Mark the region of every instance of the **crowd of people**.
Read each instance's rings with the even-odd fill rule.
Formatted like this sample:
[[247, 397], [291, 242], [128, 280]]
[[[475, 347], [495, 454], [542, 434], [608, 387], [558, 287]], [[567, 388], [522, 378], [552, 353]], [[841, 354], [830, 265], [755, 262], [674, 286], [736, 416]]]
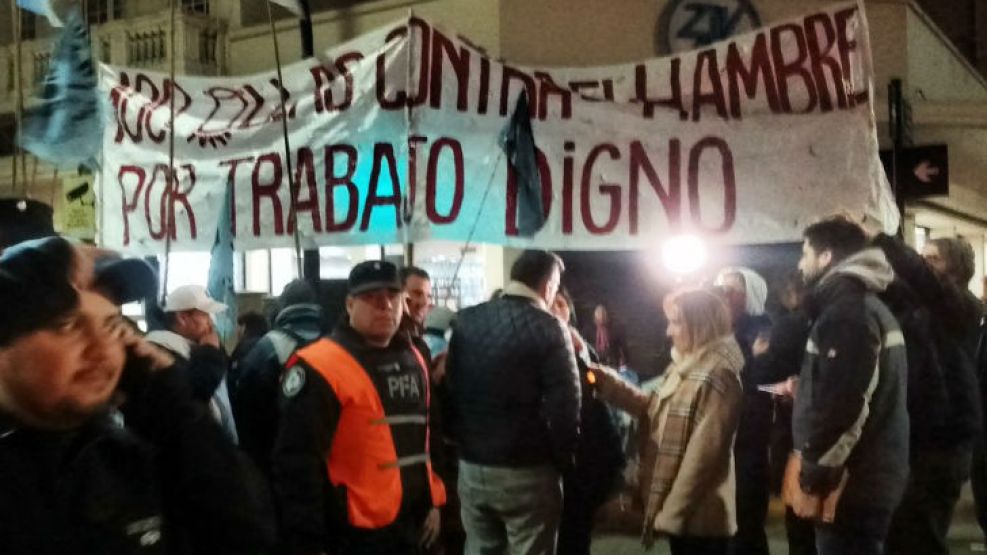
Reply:
[[[712, 281], [676, 288], [661, 301], [672, 362], [648, 388], [628, 378], [629, 350], [623, 330], [603, 305], [594, 310], [592, 326], [580, 332], [563, 278], [566, 266], [554, 252], [527, 249], [512, 265], [509, 283], [489, 301], [458, 311], [435, 306], [428, 272], [375, 259], [356, 264], [350, 272], [343, 319], [326, 323], [316, 285], [298, 279], [284, 288], [272, 317], [241, 315], [239, 344], [227, 355], [212, 318], [227, 308], [196, 284], [177, 287], [160, 305], [164, 328], [144, 333], [121, 314], [120, 305], [157, 295], [157, 276], [147, 263], [52, 236], [6, 247], [0, 260], [0, 552], [37, 555], [76, 553], [415, 555], [588, 555], [596, 522], [639, 535], [645, 547], [666, 539], [673, 554], [768, 554], [765, 527], [771, 495], [784, 499], [790, 554], [948, 554], [946, 536], [962, 485], [970, 478], [981, 510], [987, 515], [987, 470], [979, 370], [985, 362], [983, 305], [967, 288], [974, 274], [974, 251], [962, 238], [934, 238], [919, 253], [894, 238], [839, 216], [807, 227], [798, 266], [776, 293], [784, 312], [768, 317], [768, 283], [748, 267], [724, 267]], [[619, 425], [621, 417], [635, 421], [633, 438]]]

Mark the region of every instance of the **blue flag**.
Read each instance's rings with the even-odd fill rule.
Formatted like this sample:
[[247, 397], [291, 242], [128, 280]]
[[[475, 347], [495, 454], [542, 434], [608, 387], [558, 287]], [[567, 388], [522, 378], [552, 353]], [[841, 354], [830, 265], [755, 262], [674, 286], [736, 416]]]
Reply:
[[531, 237], [541, 229], [545, 222], [541, 192], [540, 174], [537, 163], [536, 148], [532, 131], [529, 105], [526, 89], [519, 95], [513, 114], [500, 135], [500, 144], [517, 178], [518, 185], [517, 202], [517, 229], [520, 236]]
[[54, 50], [40, 97], [40, 103], [26, 114], [19, 140], [21, 146], [39, 158], [60, 167], [75, 169], [81, 164], [97, 170], [105, 119], [105, 108], [97, 87], [97, 80], [92, 59], [89, 36], [77, 9], [70, 12]]
[[24, 10], [32, 12], [46, 17], [52, 27], [63, 27], [62, 22], [52, 5], [51, 0], [17, 0], [16, 5]]
[[214, 244], [212, 245], [207, 284], [207, 290], [210, 297], [227, 305], [228, 309], [216, 315], [216, 329], [221, 338], [225, 342], [233, 338], [236, 331], [237, 321], [237, 305], [234, 287], [234, 253], [233, 236], [231, 228], [231, 212], [233, 208], [233, 181], [226, 183], [223, 205], [218, 221]]

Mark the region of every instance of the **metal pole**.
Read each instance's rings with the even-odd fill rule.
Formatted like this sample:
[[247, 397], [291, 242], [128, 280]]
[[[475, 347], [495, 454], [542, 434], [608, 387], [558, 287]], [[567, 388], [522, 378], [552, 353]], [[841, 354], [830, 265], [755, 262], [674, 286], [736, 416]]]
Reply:
[[169, 159], [168, 177], [164, 199], [167, 204], [166, 215], [166, 220], [162, 225], [165, 232], [165, 250], [162, 293], [162, 301], [167, 294], [168, 278], [170, 268], [170, 257], [172, 228], [171, 223], [174, 219], [174, 206], [172, 202], [172, 187], [177, 187], [177, 177], [174, 169], [175, 147], [175, 97], [176, 88], [175, 84], [176, 70], [176, 42], [175, 33], [177, 14], [177, 6], [178, 0], [170, 0], [170, 35], [169, 48], [170, 68], [169, 72], [170, 80], [169, 105]]
[[[891, 172], [890, 179], [892, 190], [902, 221], [905, 216], [904, 196], [901, 192], [898, 173], [898, 164], [901, 150], [904, 146], [904, 111], [902, 93], [902, 81], [896, 78], [891, 80], [888, 86], [889, 118], [889, 129], [892, 141], [891, 160]], [[899, 237], [903, 236], [903, 222], [899, 224], [898, 233]]]
[[[303, 275], [303, 270], [300, 243], [300, 236], [297, 223], [295, 204], [298, 192], [293, 173], [293, 166], [291, 160], [291, 150], [287, 124], [288, 114], [283, 94], [279, 89], [279, 95], [284, 148], [289, 185], [289, 209], [288, 224], [293, 230], [295, 249], [295, 257], [297, 272], [299, 276]], [[278, 81], [282, 89], [285, 85], [283, 77], [279, 46], [270, 0], [266, 1], [274, 52]]]
[[20, 151], [20, 137], [22, 125], [23, 97], [22, 60], [22, 20], [23, 14], [16, 4], [16, 0], [10, 0], [11, 10], [14, 19], [15, 51], [14, 71], [15, 87], [15, 130], [14, 145], [12, 161], [12, 177], [11, 190], [16, 195], [18, 178], [18, 159]]
[[[301, 53], [302, 59], [308, 59], [314, 56], [314, 44], [312, 23], [310, 6], [308, 0], [300, 0], [303, 10], [303, 17], [299, 20], [301, 45]], [[303, 271], [302, 276], [317, 288], [320, 280], [320, 259], [318, 249], [308, 249], [303, 252]]]

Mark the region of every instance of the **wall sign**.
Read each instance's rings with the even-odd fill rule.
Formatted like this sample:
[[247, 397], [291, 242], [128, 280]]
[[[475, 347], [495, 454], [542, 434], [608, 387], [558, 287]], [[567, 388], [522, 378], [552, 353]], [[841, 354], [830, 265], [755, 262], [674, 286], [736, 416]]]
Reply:
[[659, 19], [656, 41], [659, 53], [674, 53], [698, 49], [728, 38], [760, 27], [761, 23], [760, 16], [750, 0], [669, 0]]

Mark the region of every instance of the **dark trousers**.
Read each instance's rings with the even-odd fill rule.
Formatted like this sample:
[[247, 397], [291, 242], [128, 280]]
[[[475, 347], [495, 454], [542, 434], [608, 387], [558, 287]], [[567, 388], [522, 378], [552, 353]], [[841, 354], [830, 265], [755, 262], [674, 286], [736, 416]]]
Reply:
[[670, 551], [672, 555], [726, 555], [729, 551], [729, 540], [726, 538], [693, 537], [682, 536], [669, 536]]
[[842, 507], [837, 507], [836, 522], [831, 524], [816, 521], [815, 528], [816, 547], [818, 555], [883, 555], [885, 538], [888, 534], [893, 512], [888, 508], [847, 505], [845, 498]]
[[730, 542], [732, 555], [769, 555], [768, 545], [765, 528], [769, 502], [769, 489], [770, 473], [766, 449], [762, 452], [748, 452], [748, 450], [736, 450], [736, 498], [737, 532]]
[[987, 538], [987, 449], [982, 445], [978, 445], [973, 449], [970, 477], [971, 485], [974, 501], [976, 517], [982, 532]]
[[952, 519], [954, 509], [960, 495], [962, 486], [970, 475], [971, 461], [971, 451], [968, 446], [949, 449], [916, 451], [912, 454], [909, 481], [902, 501], [895, 513], [887, 540], [887, 550], [890, 555], [949, 555], [946, 538]]
[[425, 551], [418, 545], [418, 538], [414, 538], [403, 532], [385, 533], [378, 531], [368, 531], [349, 529], [339, 543], [338, 548], [330, 553], [334, 555], [425, 555]]
[[790, 507], [786, 507], [785, 521], [787, 538], [789, 549], [789, 555], [817, 555], [815, 532], [815, 524], [813, 521], [800, 518], [794, 513]]
[[592, 501], [577, 494], [571, 494], [572, 488], [564, 489], [565, 494], [563, 498], [563, 509], [558, 534], [557, 551], [558, 555], [590, 555], [591, 538], [594, 516], [596, 509]]
[[876, 536], [864, 534], [831, 525], [817, 524], [815, 532], [816, 536], [816, 545], [819, 555], [880, 555], [884, 554], [882, 538]]

